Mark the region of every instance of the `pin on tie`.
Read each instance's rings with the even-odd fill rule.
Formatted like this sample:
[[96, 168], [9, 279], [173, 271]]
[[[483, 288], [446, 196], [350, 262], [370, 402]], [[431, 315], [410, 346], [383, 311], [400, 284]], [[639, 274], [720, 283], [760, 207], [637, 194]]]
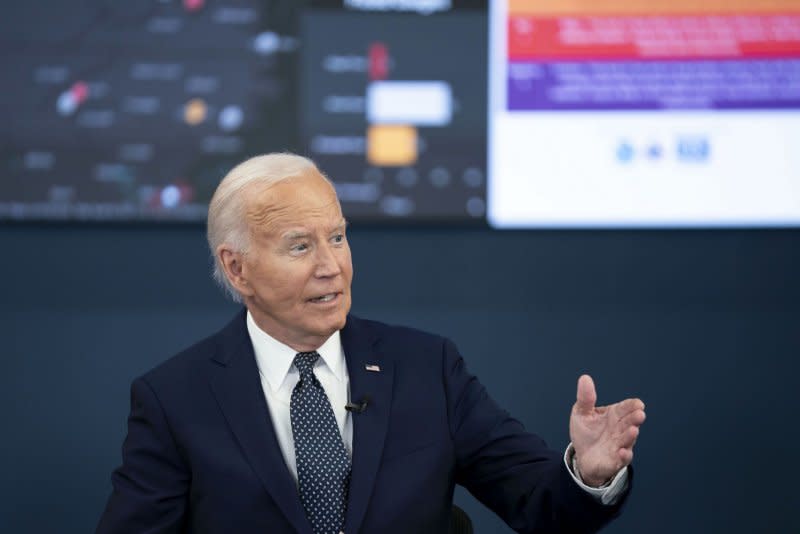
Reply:
[[379, 366], [375, 364], [366, 364], [364, 368], [368, 371], [375, 372], [380, 372], [381, 370], [380, 366]]

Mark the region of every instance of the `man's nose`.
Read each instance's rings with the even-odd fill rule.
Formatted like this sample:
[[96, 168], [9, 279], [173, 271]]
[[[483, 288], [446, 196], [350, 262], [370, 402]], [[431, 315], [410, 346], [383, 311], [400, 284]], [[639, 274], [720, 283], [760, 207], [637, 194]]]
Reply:
[[317, 261], [316, 276], [321, 277], [331, 277], [340, 274], [341, 270], [336, 254], [331, 245], [326, 243], [317, 249]]

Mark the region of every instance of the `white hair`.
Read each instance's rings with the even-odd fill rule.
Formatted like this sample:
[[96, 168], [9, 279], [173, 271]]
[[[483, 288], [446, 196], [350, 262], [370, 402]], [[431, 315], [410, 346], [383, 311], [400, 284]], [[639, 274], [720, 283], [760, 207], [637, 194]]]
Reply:
[[[319, 172], [314, 162], [307, 158], [289, 153], [273, 153], [253, 157], [235, 166], [220, 182], [209, 204], [207, 228], [207, 238], [214, 264], [213, 277], [232, 300], [242, 303], [242, 298], [227, 278], [217, 250], [220, 245], [227, 245], [237, 252], [246, 252], [249, 245], [249, 229], [245, 215], [247, 190], [256, 185], [266, 189], [287, 179], [301, 176], [311, 171]], [[321, 176], [330, 183], [328, 179], [320, 172]]]

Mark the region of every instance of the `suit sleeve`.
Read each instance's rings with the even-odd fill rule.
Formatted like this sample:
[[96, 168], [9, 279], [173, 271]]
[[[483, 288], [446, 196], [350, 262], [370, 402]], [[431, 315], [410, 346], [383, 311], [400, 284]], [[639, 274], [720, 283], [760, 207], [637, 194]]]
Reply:
[[162, 407], [155, 392], [143, 377], [133, 382], [131, 389], [131, 411], [128, 420], [128, 432], [122, 448], [123, 464], [112, 473], [113, 490], [97, 529], [98, 534], [146, 533], [151, 534], [181, 532], [184, 527], [190, 476], [189, 471], [178, 450]]
[[582, 533], [595, 532], [618, 515], [625, 498], [613, 506], [602, 505], [581, 489], [572, 479], [559, 453], [549, 449], [541, 438], [525, 431], [524, 427], [493, 401], [476, 378], [468, 372], [462, 359], [453, 343], [445, 339], [443, 350], [443, 377], [447, 398], [450, 429], [456, 452], [456, 482], [465, 487], [479, 500], [492, 510], [517, 532], [538, 533]]

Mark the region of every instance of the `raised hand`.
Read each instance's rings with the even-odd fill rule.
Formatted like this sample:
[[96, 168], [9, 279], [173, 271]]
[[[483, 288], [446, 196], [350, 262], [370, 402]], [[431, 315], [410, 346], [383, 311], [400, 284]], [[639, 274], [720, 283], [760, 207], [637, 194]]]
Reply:
[[597, 396], [593, 380], [589, 375], [583, 375], [578, 379], [577, 399], [572, 409], [569, 426], [570, 435], [575, 451], [578, 468], [582, 479], [589, 486], [600, 486], [609, 480], [622, 468], [630, 464], [633, 458], [633, 447], [639, 434], [640, 425], [645, 421], [644, 403], [638, 398], [627, 399], [612, 405], [596, 407]]

